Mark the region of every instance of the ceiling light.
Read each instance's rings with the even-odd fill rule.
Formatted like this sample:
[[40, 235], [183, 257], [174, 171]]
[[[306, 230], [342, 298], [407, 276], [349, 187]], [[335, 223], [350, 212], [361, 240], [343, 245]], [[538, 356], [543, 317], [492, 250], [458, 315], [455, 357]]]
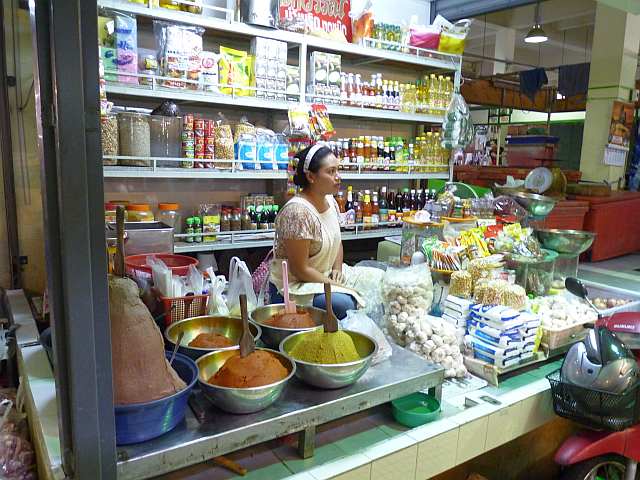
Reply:
[[534, 44], [546, 42], [548, 39], [548, 37], [543, 29], [541, 25], [540, 14], [540, 0], [536, 4], [534, 16], [534, 24], [526, 36], [524, 40], [526, 43], [530, 43]]
[[546, 42], [548, 39], [548, 37], [542, 28], [540, 24], [535, 24], [531, 29], [526, 36], [524, 40], [527, 43], [535, 44], [540, 43]]

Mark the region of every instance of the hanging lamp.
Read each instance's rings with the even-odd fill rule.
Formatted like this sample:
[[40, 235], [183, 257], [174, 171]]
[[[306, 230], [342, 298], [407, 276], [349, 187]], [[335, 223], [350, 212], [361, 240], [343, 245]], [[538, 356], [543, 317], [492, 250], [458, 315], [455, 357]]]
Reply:
[[541, 25], [540, 18], [540, 1], [536, 2], [535, 13], [534, 24], [529, 31], [524, 40], [527, 43], [535, 44], [540, 43], [546, 42], [548, 39], [548, 37]]

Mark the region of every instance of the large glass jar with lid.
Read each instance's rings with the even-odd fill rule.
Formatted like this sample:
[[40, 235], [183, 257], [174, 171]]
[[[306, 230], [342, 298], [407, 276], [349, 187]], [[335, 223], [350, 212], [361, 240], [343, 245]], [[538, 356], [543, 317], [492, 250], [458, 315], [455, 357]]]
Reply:
[[149, 115], [137, 112], [119, 112], [118, 117], [120, 156], [140, 157], [132, 159], [121, 159], [119, 163], [128, 166], [150, 166], [150, 161], [144, 158], [150, 156], [150, 132]]
[[140, 203], [128, 204], [126, 208], [127, 214], [127, 221], [132, 222], [152, 222], [156, 219], [154, 215], [149, 204]]

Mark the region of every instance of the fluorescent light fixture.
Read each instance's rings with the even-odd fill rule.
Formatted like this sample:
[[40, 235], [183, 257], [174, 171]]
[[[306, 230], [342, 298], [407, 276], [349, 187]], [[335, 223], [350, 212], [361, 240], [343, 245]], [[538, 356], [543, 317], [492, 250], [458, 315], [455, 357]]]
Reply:
[[535, 44], [540, 43], [546, 42], [548, 39], [548, 37], [540, 25], [536, 23], [531, 29], [526, 36], [524, 40], [527, 43]]

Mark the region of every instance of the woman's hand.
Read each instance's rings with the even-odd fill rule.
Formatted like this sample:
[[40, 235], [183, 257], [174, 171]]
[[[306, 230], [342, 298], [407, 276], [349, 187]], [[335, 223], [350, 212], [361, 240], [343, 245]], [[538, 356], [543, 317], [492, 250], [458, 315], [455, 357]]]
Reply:
[[336, 270], [334, 270], [330, 273], [329, 278], [335, 282], [334, 284], [338, 286], [346, 286], [346, 282], [347, 280], [342, 271]]

